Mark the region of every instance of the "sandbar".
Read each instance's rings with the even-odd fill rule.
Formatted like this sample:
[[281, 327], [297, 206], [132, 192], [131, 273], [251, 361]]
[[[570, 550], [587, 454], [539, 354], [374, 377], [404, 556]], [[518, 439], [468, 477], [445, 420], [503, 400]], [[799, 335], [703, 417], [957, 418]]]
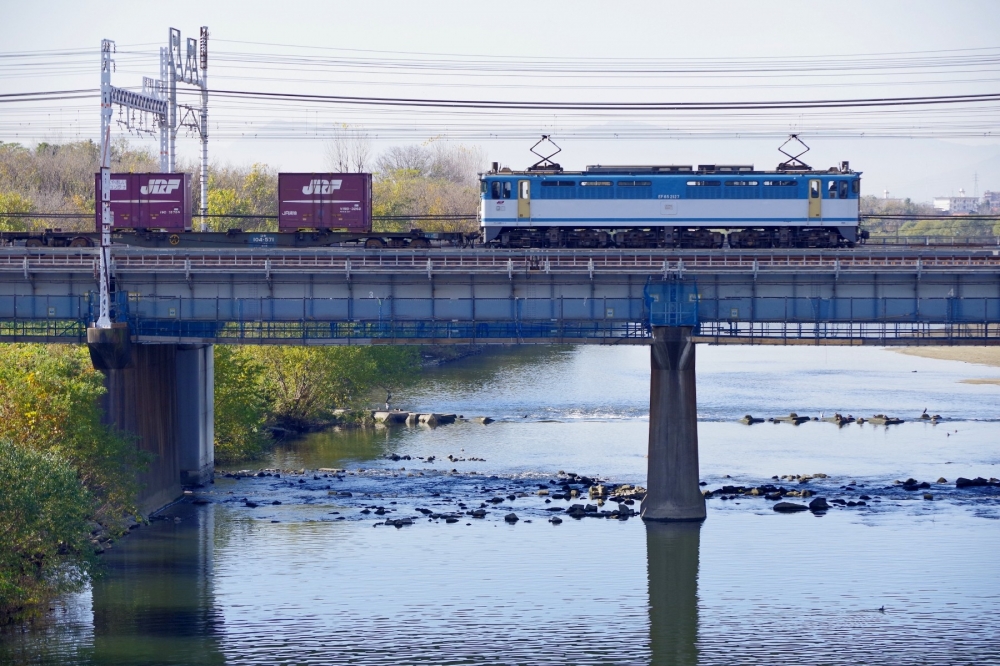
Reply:
[[[937, 347], [914, 347], [893, 350], [900, 353], [934, 359], [959, 361], [976, 364], [1000, 367], [1000, 345], [996, 346], [959, 346]], [[993, 383], [993, 380], [983, 380], [976, 383]]]

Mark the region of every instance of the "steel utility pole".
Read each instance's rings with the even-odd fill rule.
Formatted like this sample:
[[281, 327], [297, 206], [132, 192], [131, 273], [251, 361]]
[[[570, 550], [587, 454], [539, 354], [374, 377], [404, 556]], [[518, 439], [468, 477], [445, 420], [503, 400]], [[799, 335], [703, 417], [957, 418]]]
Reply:
[[110, 308], [110, 255], [112, 216], [110, 206], [111, 179], [110, 174], [110, 132], [112, 109], [111, 69], [113, 61], [111, 57], [113, 42], [109, 40], [102, 40], [101, 51], [101, 165], [100, 169], [101, 183], [101, 233], [99, 263], [100, 282], [99, 287], [99, 316], [96, 324], [96, 328], [111, 329]]
[[[200, 208], [200, 230], [206, 232], [208, 164], [208, 102], [207, 71], [208, 27], [203, 25], [200, 30], [200, 41], [189, 37], [186, 41], [186, 52], [182, 55], [181, 44], [181, 34], [178, 29], [170, 28], [168, 46], [165, 50], [161, 49], [161, 73], [167, 86], [168, 111], [167, 116], [167, 172], [176, 171], [176, 136], [179, 128], [184, 127], [197, 131], [201, 139]], [[199, 87], [201, 95], [201, 108], [177, 104], [177, 82]], [[178, 108], [184, 113], [178, 117]]]
[[[127, 129], [138, 132], [152, 132], [150, 118], [160, 126], [161, 134], [167, 118], [167, 104], [162, 95], [162, 86], [152, 79], [144, 78], [142, 93], [114, 87], [111, 83], [111, 75], [114, 64], [112, 57], [115, 42], [106, 39], [101, 41], [101, 148], [100, 181], [101, 231], [99, 263], [99, 314], [96, 324], [96, 328], [107, 329], [112, 327], [110, 312], [111, 242], [111, 232], [113, 224], [113, 214], [111, 210], [111, 154], [110, 135], [113, 104], [128, 111], [118, 122]], [[162, 165], [162, 149], [161, 145], [161, 169]]]
[[199, 61], [201, 72], [201, 100], [202, 104], [201, 113], [201, 154], [200, 189], [200, 210], [201, 218], [200, 231], [207, 231], [207, 215], [208, 211], [207, 200], [208, 165], [208, 91], [207, 82], [208, 38], [209, 34], [207, 26], [202, 26], [200, 30], [200, 56]]

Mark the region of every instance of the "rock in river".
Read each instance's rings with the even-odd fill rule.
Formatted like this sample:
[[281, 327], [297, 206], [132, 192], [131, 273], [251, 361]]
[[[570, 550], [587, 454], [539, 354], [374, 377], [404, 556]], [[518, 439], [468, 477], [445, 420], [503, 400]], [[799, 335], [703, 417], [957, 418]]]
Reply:
[[779, 502], [773, 506], [773, 510], [777, 512], [798, 512], [807, 510], [809, 508], [804, 505], [788, 502]]
[[821, 512], [826, 511], [831, 507], [828, 503], [825, 498], [815, 498], [810, 502], [808, 507], [810, 511], [817, 512]]
[[992, 485], [991, 482], [986, 479], [981, 477], [977, 477], [973, 479], [964, 478], [963, 476], [956, 479], [956, 488], [962, 488], [971, 487], [988, 486]]
[[517, 515], [514, 512], [507, 514], [504, 518], [505, 521], [509, 523], [515, 523], [519, 520]]

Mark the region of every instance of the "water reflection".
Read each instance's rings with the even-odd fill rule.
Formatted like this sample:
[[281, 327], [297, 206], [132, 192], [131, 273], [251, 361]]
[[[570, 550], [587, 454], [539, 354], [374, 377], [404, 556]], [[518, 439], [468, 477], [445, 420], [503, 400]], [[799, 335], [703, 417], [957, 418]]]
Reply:
[[322, 467], [342, 467], [354, 462], [378, 460], [393, 449], [392, 439], [398, 435], [399, 428], [380, 428], [376, 429], [370, 428], [353, 428], [310, 433], [301, 438], [290, 438], [276, 447], [269, 459], [269, 465], [281, 469], [306, 467], [315, 469]]
[[218, 647], [222, 621], [216, 607], [212, 589], [214, 508], [180, 505], [170, 512], [181, 521], [157, 525], [140, 539], [131, 539], [104, 555], [109, 571], [93, 584], [94, 632], [93, 654], [87, 655], [90, 661], [102, 664], [127, 663], [160, 664], [222, 664], [226, 662]]
[[697, 637], [698, 631], [698, 576], [701, 523], [651, 523], [646, 523], [646, 536], [649, 600], [651, 664], [693, 665], [698, 663]]

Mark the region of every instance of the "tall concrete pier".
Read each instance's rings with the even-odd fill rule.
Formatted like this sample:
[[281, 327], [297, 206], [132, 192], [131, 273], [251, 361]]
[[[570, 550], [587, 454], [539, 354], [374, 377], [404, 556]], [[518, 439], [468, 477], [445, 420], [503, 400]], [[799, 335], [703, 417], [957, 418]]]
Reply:
[[695, 344], [692, 338], [693, 327], [654, 327], [651, 354], [650, 418], [649, 428], [647, 494], [641, 505], [641, 517], [646, 520], [677, 521], [697, 521], [706, 518], [705, 501], [699, 486], [698, 447], [696, 397]]
[[214, 468], [214, 354], [213, 345], [205, 344], [177, 345], [175, 366], [177, 398], [177, 413], [178, 463], [181, 483], [185, 485], [203, 484], [211, 479]]
[[149, 465], [139, 478], [141, 489], [139, 501], [141, 510], [147, 514], [165, 505], [182, 495], [182, 486], [209, 482], [214, 466], [214, 379], [213, 350], [211, 345], [130, 344], [128, 327], [117, 326], [111, 329], [89, 329], [88, 343], [95, 368], [104, 372], [106, 391], [102, 404], [106, 422], [135, 437], [137, 448], [151, 455]]

